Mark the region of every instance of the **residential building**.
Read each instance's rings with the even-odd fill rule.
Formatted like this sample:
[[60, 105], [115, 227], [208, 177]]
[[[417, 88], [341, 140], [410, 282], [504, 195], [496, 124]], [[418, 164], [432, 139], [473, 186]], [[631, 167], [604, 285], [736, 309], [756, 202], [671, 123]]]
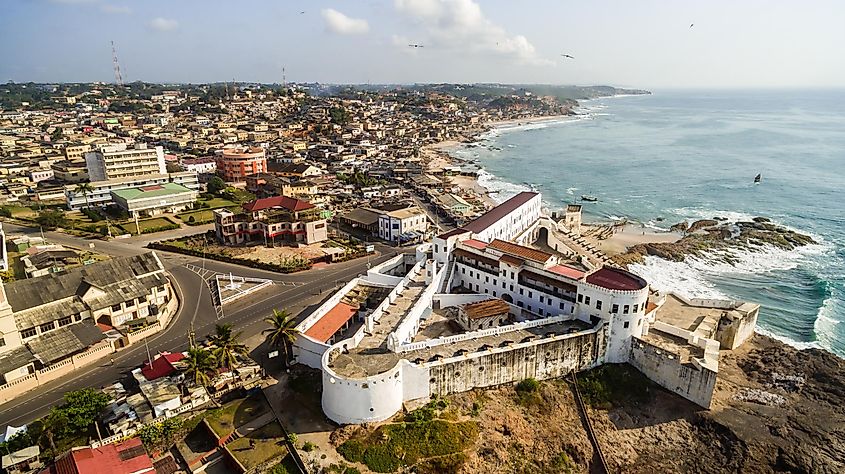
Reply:
[[305, 163], [288, 163], [278, 164], [274, 163], [270, 165], [270, 172], [280, 176], [300, 179], [312, 177], [317, 177], [323, 174], [321, 169], [315, 166]]
[[191, 158], [183, 158], [180, 162], [181, 167], [186, 171], [195, 172], [199, 174], [212, 174], [216, 172], [217, 168], [217, 163], [215, 157], [207, 156], [209, 157]]
[[421, 238], [425, 235], [428, 227], [428, 222], [426, 214], [418, 207], [414, 206], [408, 208], [396, 210], [384, 213], [379, 216], [378, 235], [381, 239], [393, 242], [401, 242], [410, 241]]
[[135, 474], [154, 473], [155, 469], [152, 461], [140, 439], [136, 437], [113, 444], [104, 444], [95, 449], [89, 446], [75, 447], [58, 458], [55, 463], [40, 472], [40, 474]]
[[69, 145], [65, 147], [65, 155], [68, 160], [73, 161], [77, 160], [82, 159], [87, 152], [91, 150], [91, 146], [87, 144], [82, 144], [78, 145]]
[[91, 180], [90, 179], [85, 161], [60, 161], [56, 162], [51, 165], [55, 179], [65, 183], [77, 183]]
[[218, 172], [226, 182], [240, 182], [244, 181], [246, 176], [267, 172], [267, 162], [265, 150], [259, 147], [233, 147], [231, 148], [224, 148], [221, 154], [216, 157], [216, 167]]
[[163, 174], [167, 173], [163, 148], [159, 146], [152, 148], [147, 148], [146, 144], [140, 143], [129, 149], [126, 144], [103, 146], [99, 150], [86, 153], [85, 158], [91, 182], [117, 179], [134, 178], [154, 174]]
[[97, 324], [120, 328], [157, 321], [174, 295], [163, 265], [153, 251], [136, 256], [115, 258], [40, 277], [0, 284], [0, 379], [0, 383], [7, 383], [84, 351], [106, 338]]
[[79, 210], [89, 206], [106, 206], [114, 203], [112, 192], [120, 190], [173, 183], [198, 192], [201, 188], [198, 176], [195, 172], [185, 171], [171, 174], [156, 174], [137, 177], [91, 182], [92, 191], [83, 194], [76, 191], [76, 185], [65, 186], [64, 192], [68, 207], [72, 210]]
[[227, 245], [239, 245], [256, 241], [271, 245], [278, 243], [300, 243], [309, 244], [328, 240], [326, 219], [322, 218], [320, 210], [307, 201], [282, 196], [253, 200], [243, 205], [242, 211], [237, 214], [225, 209], [215, 210], [215, 230], [218, 240]]
[[142, 212], [152, 216], [165, 213], [175, 213], [186, 209], [198, 198], [198, 192], [181, 185], [171, 182], [167, 183], [111, 191], [112, 199], [114, 203], [134, 217], [138, 216]]

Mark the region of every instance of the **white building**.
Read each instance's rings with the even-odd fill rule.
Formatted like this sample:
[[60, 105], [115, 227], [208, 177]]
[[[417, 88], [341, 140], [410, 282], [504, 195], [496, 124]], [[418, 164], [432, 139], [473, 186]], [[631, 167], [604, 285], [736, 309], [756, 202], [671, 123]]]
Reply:
[[185, 158], [180, 161], [180, 165], [185, 171], [189, 171], [201, 174], [213, 174], [217, 171], [216, 160], [214, 157], [202, 157], [200, 158]]
[[127, 148], [126, 143], [117, 145], [105, 146], [99, 150], [86, 153], [85, 158], [89, 176], [91, 181], [102, 181], [118, 179], [135, 178], [146, 175], [167, 173], [163, 149], [160, 145], [154, 148], [147, 148], [146, 144], [137, 144], [132, 148]]
[[427, 215], [419, 208], [415, 206], [409, 208], [392, 211], [380, 215], [378, 223], [378, 234], [381, 239], [392, 242], [409, 241], [415, 238], [424, 236], [428, 226]]
[[201, 188], [198, 176], [195, 172], [186, 171], [169, 174], [155, 174], [129, 178], [116, 179], [105, 181], [95, 181], [90, 183], [93, 190], [85, 194], [76, 191], [76, 185], [67, 185], [63, 190], [70, 210], [79, 210], [89, 206], [106, 206], [114, 203], [112, 196], [113, 191], [172, 183], [180, 185], [198, 192]]

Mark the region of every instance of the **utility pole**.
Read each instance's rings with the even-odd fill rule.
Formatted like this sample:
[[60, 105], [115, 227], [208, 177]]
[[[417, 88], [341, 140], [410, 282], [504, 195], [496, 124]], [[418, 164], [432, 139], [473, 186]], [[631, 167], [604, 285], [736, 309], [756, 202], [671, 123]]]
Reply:
[[152, 369], [152, 360], [150, 351], [147, 338], [145, 335], [144, 340], [144, 342], [148, 359], [148, 364]]

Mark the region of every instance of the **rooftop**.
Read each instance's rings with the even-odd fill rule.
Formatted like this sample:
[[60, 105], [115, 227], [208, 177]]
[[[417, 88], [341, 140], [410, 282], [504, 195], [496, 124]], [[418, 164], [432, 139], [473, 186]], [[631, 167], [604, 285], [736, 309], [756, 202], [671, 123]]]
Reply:
[[485, 230], [519, 207], [539, 194], [535, 192], [521, 192], [499, 205], [484, 214], [463, 227], [464, 229], [475, 233], [479, 233]]
[[644, 279], [627, 271], [613, 267], [605, 266], [585, 277], [586, 281], [591, 284], [612, 290], [640, 290], [645, 288], [649, 285]]
[[496, 239], [487, 246], [487, 249], [494, 249], [513, 256], [519, 257], [541, 263], [547, 262], [552, 256], [551, 254], [532, 248], [505, 241]]
[[583, 271], [569, 266], [563, 265], [554, 265], [554, 266], [547, 268], [548, 271], [555, 273], [574, 279], [578, 280], [582, 278], [585, 274]]
[[127, 201], [139, 199], [148, 199], [188, 193], [193, 193], [194, 191], [181, 185], [174, 183], [164, 183], [152, 185], [111, 191], [112, 194]]
[[342, 302], [340, 302], [313, 325], [305, 331], [305, 335], [321, 342], [325, 343], [357, 313], [358, 308]]
[[497, 298], [487, 300], [463, 305], [462, 307], [470, 319], [479, 319], [492, 316], [500, 315], [504, 313], [508, 313], [510, 309], [509, 305], [504, 301]]
[[276, 196], [267, 198], [259, 199], [249, 202], [243, 205], [243, 209], [249, 212], [253, 212], [273, 208], [281, 208], [293, 212], [306, 210], [314, 208], [314, 205], [307, 201], [293, 198], [286, 196]]

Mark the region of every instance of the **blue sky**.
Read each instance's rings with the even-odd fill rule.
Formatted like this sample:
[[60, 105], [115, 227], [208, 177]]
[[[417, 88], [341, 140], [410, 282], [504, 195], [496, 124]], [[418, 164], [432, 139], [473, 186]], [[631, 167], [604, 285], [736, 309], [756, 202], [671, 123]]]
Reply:
[[[487, 0], [250, 1], [184, 0], [5, 0], [0, 22], [0, 81], [113, 81], [110, 41], [115, 41], [125, 80], [160, 82], [209, 82], [226, 80], [280, 82], [284, 66], [288, 81], [345, 83], [474, 82], [601, 84], [642, 87], [845, 87], [845, 2], [832, 0], [712, 0], [708, 1], [552, 0], [523, 1]], [[575, 56], [574, 60], [559, 56], [563, 53]]]

